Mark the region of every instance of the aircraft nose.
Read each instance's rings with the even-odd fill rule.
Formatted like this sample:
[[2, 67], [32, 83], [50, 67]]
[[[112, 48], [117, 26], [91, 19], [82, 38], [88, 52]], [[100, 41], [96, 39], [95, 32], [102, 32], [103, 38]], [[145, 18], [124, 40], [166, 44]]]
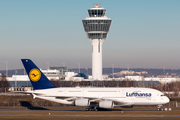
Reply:
[[166, 95], [164, 101], [165, 99], [165, 103], [169, 103], [170, 100], [169, 99]]

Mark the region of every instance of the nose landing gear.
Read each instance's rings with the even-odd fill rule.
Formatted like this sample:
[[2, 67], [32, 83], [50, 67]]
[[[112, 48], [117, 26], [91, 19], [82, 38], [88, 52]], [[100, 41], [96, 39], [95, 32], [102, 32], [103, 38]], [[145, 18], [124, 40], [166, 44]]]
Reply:
[[163, 105], [158, 105], [158, 109], [156, 110], [161, 111], [161, 106]]

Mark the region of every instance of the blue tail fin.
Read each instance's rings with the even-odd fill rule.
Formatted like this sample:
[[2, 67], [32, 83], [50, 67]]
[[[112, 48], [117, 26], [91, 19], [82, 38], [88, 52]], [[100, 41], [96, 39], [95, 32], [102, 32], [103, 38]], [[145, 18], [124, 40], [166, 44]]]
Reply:
[[25, 68], [30, 80], [32, 85], [34, 89], [34, 90], [45, 89], [52, 88], [56, 88], [49, 80], [40, 70], [30, 59], [21, 59], [22, 63], [23, 63], [24, 67]]

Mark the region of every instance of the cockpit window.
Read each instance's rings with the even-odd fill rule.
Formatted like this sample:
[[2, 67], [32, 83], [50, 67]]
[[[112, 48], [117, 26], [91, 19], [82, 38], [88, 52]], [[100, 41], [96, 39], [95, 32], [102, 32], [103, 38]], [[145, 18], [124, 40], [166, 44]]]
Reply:
[[164, 96], [166, 95], [162, 95], [160, 96]]

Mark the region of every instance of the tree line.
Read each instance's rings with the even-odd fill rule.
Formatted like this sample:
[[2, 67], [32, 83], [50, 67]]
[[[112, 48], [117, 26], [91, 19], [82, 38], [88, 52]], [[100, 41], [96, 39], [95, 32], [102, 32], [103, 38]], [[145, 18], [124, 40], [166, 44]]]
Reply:
[[0, 74], [0, 92], [6, 92], [10, 87], [10, 85], [6, 78], [6, 75], [4, 74]]

